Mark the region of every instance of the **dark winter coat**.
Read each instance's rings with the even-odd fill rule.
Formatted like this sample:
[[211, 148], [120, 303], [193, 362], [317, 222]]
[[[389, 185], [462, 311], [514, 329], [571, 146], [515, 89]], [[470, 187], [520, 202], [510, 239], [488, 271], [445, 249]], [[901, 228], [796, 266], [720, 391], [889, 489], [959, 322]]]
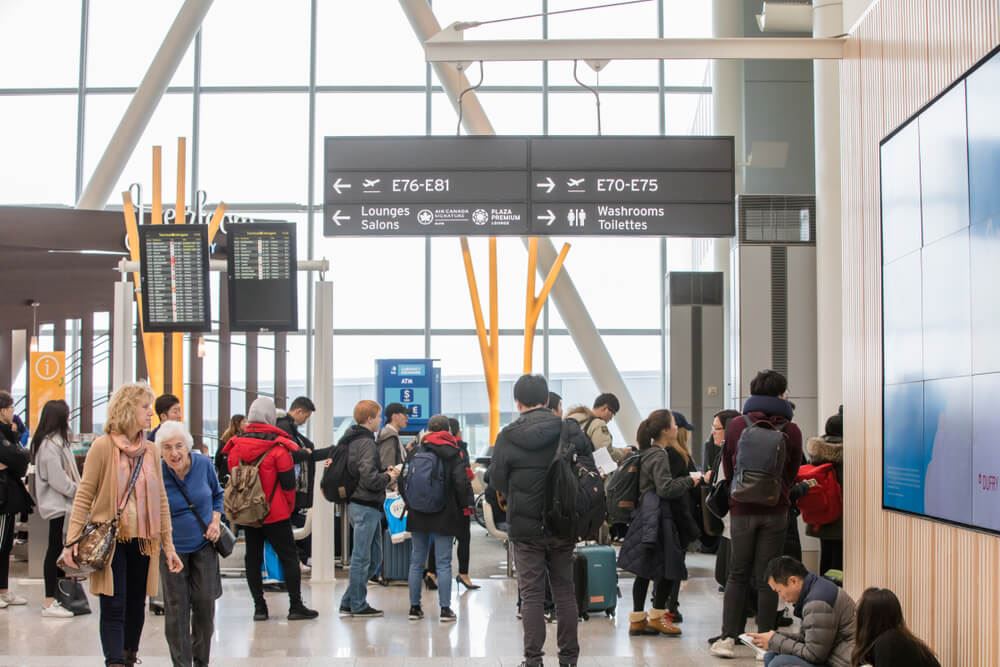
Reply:
[[426, 514], [410, 509], [408, 513], [407, 527], [411, 532], [432, 533], [438, 535], [459, 536], [462, 526], [468, 522], [464, 510], [474, 505], [472, 490], [466, 471], [466, 462], [456, 440], [448, 431], [430, 432], [422, 440], [421, 449], [425, 447], [439, 457], [444, 464], [446, 485], [446, 501], [444, 510], [435, 514]]
[[311, 440], [299, 432], [298, 426], [290, 415], [285, 414], [277, 419], [276, 426], [286, 432], [290, 439], [299, 446], [300, 451], [293, 454], [294, 461], [299, 467], [296, 482], [296, 492], [295, 505], [296, 509], [304, 509], [312, 507], [316, 472], [316, 462], [328, 459], [332, 452], [332, 448], [317, 449]]
[[498, 436], [490, 467], [490, 484], [506, 499], [510, 539], [515, 542], [529, 542], [547, 539], [542, 520], [545, 507], [545, 487], [547, 471], [558, 447], [563, 421], [547, 408], [537, 408], [521, 414], [518, 419], [504, 428]]
[[0, 514], [24, 514], [32, 511], [34, 504], [22, 481], [27, 472], [30, 461], [30, 452], [19, 444], [20, 432], [6, 424], [0, 423], [0, 462], [6, 465], [8, 469], [0, 471]]
[[338, 442], [338, 446], [344, 444], [348, 445], [348, 474], [358, 480], [357, 487], [352, 497], [351, 502], [383, 511], [387, 487], [391, 479], [384, 470], [378, 456], [374, 433], [363, 426], [355, 424], [348, 429]]
[[809, 572], [805, 579], [799, 599], [794, 606], [794, 615], [801, 619], [801, 627], [796, 631], [789, 630], [776, 632], [769, 641], [768, 650], [776, 653], [796, 656], [810, 663], [832, 667], [850, 667], [855, 637], [855, 604], [848, 593], [828, 580]]
[[[730, 498], [730, 510], [733, 515], [758, 515], [787, 514], [790, 506], [789, 491], [795, 483], [797, 473], [802, 461], [802, 437], [800, 429], [792, 420], [793, 411], [790, 403], [782, 398], [763, 396], [751, 396], [744, 405], [743, 414], [753, 421], [768, 421], [777, 426], [784, 425], [786, 448], [786, 458], [781, 497], [775, 506], [770, 506], [742, 503]], [[746, 420], [742, 417], [735, 417], [728, 422], [723, 450], [723, 464], [727, 479], [733, 480], [738, 445], [740, 437], [746, 427]]]
[[653, 489], [641, 494], [639, 506], [631, 521], [627, 535], [618, 556], [618, 566], [638, 577], [654, 580], [664, 578], [674, 581], [687, 580], [687, 572], [684, 557], [684, 551], [678, 538], [678, 532], [671, 509], [671, 501], [661, 497]]
[[[810, 438], [807, 442], [805, 452], [810, 464], [819, 465], [826, 463], [833, 463], [837, 480], [843, 490], [843, 441], [839, 438], [823, 436]], [[806, 533], [810, 536], [826, 540], [843, 541], [843, 516], [830, 524], [822, 526], [817, 529], [811, 526], [807, 526]]]
[[286, 520], [291, 516], [295, 501], [295, 481], [292, 454], [298, 450], [298, 446], [285, 436], [285, 432], [275, 426], [264, 423], [246, 423], [241, 434], [232, 438], [223, 449], [230, 474], [240, 463], [251, 464], [262, 457], [258, 470], [262, 491], [269, 500], [270, 510], [263, 523], [270, 524]]

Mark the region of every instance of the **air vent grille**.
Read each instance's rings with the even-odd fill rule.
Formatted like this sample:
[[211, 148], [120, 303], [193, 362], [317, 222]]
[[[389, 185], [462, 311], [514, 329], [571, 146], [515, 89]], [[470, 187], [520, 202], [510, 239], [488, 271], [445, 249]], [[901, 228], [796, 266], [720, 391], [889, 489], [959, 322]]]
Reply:
[[816, 236], [816, 203], [814, 195], [740, 195], [737, 201], [740, 244], [795, 244], [814, 245]]
[[774, 245], [771, 249], [771, 281], [772, 289], [771, 296], [772, 368], [788, 377], [788, 280], [787, 247]]

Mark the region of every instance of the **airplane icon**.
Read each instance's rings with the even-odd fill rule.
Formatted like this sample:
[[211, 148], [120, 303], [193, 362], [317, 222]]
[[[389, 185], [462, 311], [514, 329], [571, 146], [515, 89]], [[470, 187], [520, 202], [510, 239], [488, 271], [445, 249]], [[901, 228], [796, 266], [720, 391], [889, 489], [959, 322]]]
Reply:
[[578, 188], [585, 182], [585, 178], [571, 178], [567, 180], [567, 188]]
[[380, 182], [381, 178], [377, 178], [373, 179], [364, 179], [363, 183], [363, 187], [366, 189], [375, 188]]

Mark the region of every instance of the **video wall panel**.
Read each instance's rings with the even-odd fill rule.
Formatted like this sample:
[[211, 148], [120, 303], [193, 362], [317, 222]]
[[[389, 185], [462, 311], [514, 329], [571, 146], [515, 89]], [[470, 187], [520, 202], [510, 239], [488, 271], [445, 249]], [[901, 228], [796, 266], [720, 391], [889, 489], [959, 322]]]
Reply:
[[1000, 414], [994, 400], [1000, 393], [1000, 299], [996, 297], [1000, 274], [1000, 125], [996, 121], [1000, 100], [1000, 55], [995, 52], [881, 143], [883, 356], [883, 507], [1000, 533]]

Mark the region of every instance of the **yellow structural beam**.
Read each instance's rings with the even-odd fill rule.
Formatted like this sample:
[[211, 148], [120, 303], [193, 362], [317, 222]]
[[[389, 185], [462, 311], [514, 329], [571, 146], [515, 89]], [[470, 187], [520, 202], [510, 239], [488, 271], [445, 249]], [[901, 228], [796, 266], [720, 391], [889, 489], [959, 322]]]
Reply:
[[[175, 332], [171, 336], [171, 381], [172, 392], [180, 400], [182, 411], [184, 407], [184, 373], [183, 334]], [[180, 136], [177, 141], [177, 175], [175, 209], [175, 214], [174, 218], [175, 224], [184, 224], [186, 220], [185, 199], [186, 177], [186, 138]]]
[[[141, 282], [139, 272], [134, 272], [132, 277], [135, 290], [138, 314], [139, 330], [142, 337], [147, 369], [150, 377], [150, 384], [154, 392], [158, 395], [163, 392], [163, 339], [162, 334], [154, 333], [145, 333], [143, 329], [142, 308], [142, 295], [139, 289]], [[130, 248], [130, 259], [134, 262], [140, 262], [140, 244], [138, 232], [138, 222], [134, 205], [129, 192], [125, 190], [122, 194], [123, 202], [123, 210], [126, 232]], [[158, 360], [159, 368], [158, 376], [153, 374]], [[155, 384], [157, 376], [159, 380], [159, 385]]]
[[486, 380], [488, 399], [490, 410], [490, 445], [494, 444], [500, 428], [499, 377], [499, 350], [498, 339], [499, 335], [497, 257], [497, 242], [495, 237], [489, 238], [489, 266], [490, 330], [487, 332], [468, 239], [462, 236], [460, 241], [473, 312]]
[[533, 351], [534, 339], [538, 320], [550, 292], [559, 274], [570, 249], [570, 245], [564, 243], [556, 260], [547, 275], [540, 293], [536, 296], [535, 291], [537, 267], [538, 245], [538, 238], [530, 238], [529, 244], [528, 269], [526, 295], [523, 372], [527, 374], [531, 373], [533, 368]]

